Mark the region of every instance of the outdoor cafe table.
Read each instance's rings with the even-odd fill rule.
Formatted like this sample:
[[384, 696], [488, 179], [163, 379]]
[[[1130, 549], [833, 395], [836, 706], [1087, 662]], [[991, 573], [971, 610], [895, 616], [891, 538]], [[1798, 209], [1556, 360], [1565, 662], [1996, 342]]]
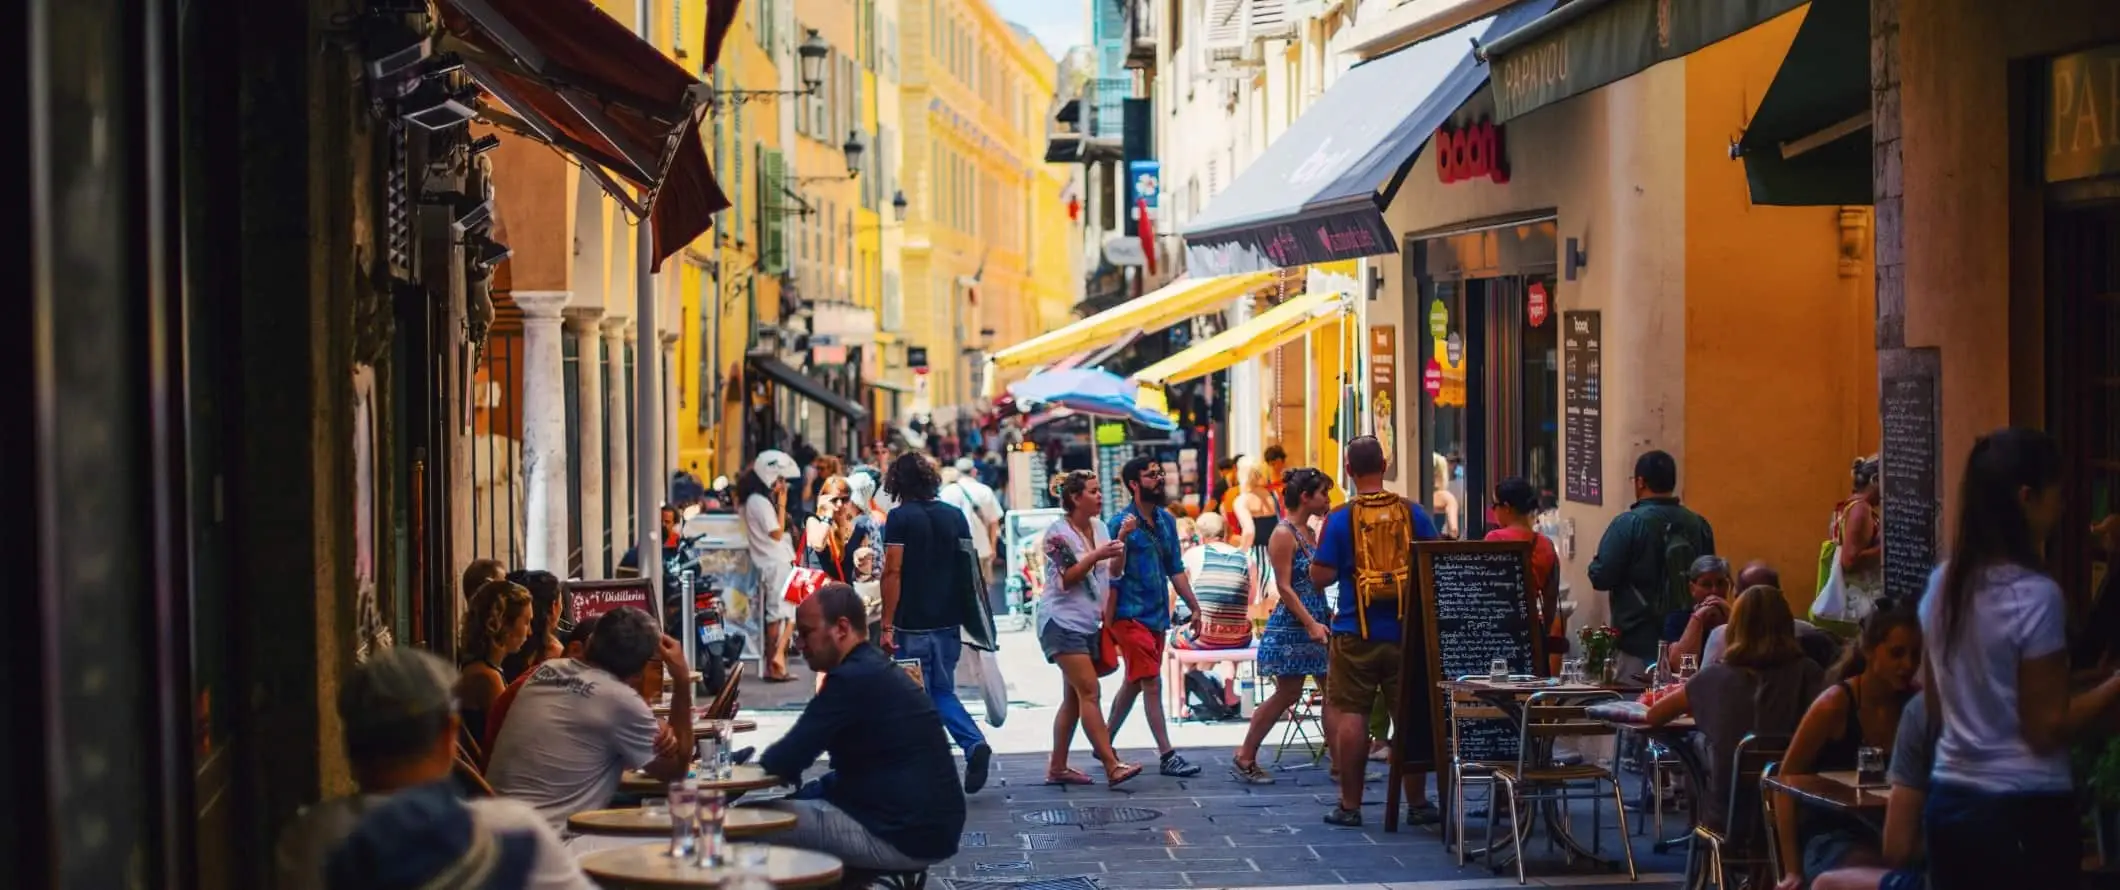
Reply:
[[[1647, 708], [1637, 702], [1627, 701], [1594, 706], [1589, 711], [1591, 716], [1656, 742], [1676, 758], [1683, 773], [1691, 800], [1697, 802], [1700, 789], [1705, 788], [1709, 778], [1709, 769], [1692, 737], [1698, 730], [1693, 716], [1681, 716], [1661, 726], [1653, 727], [1647, 725]], [[1652, 849], [1660, 854], [1680, 845], [1690, 846], [1697, 814], [1689, 804], [1686, 830], [1680, 834], [1657, 840]], [[1648, 806], [1649, 802], [1646, 798], [1641, 805]]]
[[1851, 771], [1828, 771], [1815, 774], [1775, 776], [1763, 779], [1764, 786], [1790, 794], [1801, 803], [1847, 813], [1874, 823], [1884, 815], [1888, 799], [1886, 788], [1858, 788], [1856, 772]]
[[[668, 809], [650, 810], [636, 807], [586, 811], [569, 817], [568, 828], [578, 834], [667, 837], [672, 827]], [[781, 810], [762, 807], [727, 807], [723, 829], [725, 836], [732, 839], [749, 838], [793, 828], [797, 821], [795, 814]]]
[[[1627, 694], [1638, 692], [1638, 688], [1581, 684], [1565, 684], [1550, 678], [1513, 677], [1510, 681], [1497, 683], [1489, 678], [1469, 678], [1441, 681], [1437, 685], [1448, 694], [1468, 695], [1501, 712], [1511, 725], [1522, 726], [1525, 703], [1535, 694], [1585, 695], [1604, 692]], [[1542, 812], [1552, 837], [1571, 854], [1608, 867], [1618, 864], [1591, 850], [1574, 837], [1571, 830], [1572, 820], [1562, 813], [1558, 801], [1549, 801], [1542, 807], [1532, 812], [1522, 825], [1510, 826], [1526, 839]], [[1499, 841], [1494, 847], [1484, 850], [1466, 850], [1467, 855], [1489, 855], [1491, 865], [1498, 867], [1505, 861], [1492, 858], [1504, 849]]]
[[[769, 788], [781, 784], [781, 780], [767, 774], [760, 766], [753, 764], [734, 765], [729, 779], [711, 779], [694, 776], [702, 790], [720, 790], [724, 792], [743, 792]], [[623, 793], [648, 795], [666, 792], [669, 783], [648, 776], [636, 770], [629, 770], [621, 776], [619, 791]], [[693, 772], [698, 772], [698, 763], [693, 763]]]
[[740, 872], [734, 864], [744, 861], [745, 848], [765, 848], [766, 856], [761, 876], [783, 890], [834, 886], [842, 876], [843, 866], [839, 859], [825, 853], [769, 844], [731, 844], [727, 859], [730, 865], [704, 867], [668, 855], [668, 842], [652, 842], [583, 854], [577, 861], [582, 870], [606, 890], [622, 888], [661, 890], [668, 888], [716, 888]]

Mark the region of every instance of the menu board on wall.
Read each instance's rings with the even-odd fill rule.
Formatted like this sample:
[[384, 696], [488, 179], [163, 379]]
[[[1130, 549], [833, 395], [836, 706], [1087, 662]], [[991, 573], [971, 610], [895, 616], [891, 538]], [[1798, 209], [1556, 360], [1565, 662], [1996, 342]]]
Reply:
[[[1536, 674], [1544, 635], [1536, 632], [1527, 597], [1531, 545], [1527, 542], [1481, 542], [1424, 542], [1415, 544], [1417, 597], [1407, 607], [1405, 627], [1421, 631], [1411, 636], [1420, 651], [1409, 645], [1402, 660], [1401, 702], [1396, 703], [1401, 731], [1393, 738], [1401, 763], [1413, 768], [1428, 768], [1447, 759], [1447, 701], [1436, 684], [1468, 675], [1487, 676], [1493, 659], [1507, 659], [1512, 674]], [[1506, 720], [1470, 722], [1460, 730], [1459, 757], [1470, 760], [1516, 760], [1517, 732]]]
[[1399, 401], [1397, 374], [1397, 351], [1396, 328], [1390, 325], [1376, 325], [1369, 328], [1369, 378], [1370, 412], [1374, 425], [1373, 432], [1387, 458], [1386, 480], [1396, 481], [1399, 462], [1396, 451], [1398, 426], [1396, 409]]
[[1565, 496], [1567, 500], [1590, 505], [1602, 505], [1601, 319], [1599, 312], [1592, 310], [1564, 311], [1562, 334], [1564, 342], [1563, 400], [1564, 418], [1563, 441]]
[[1892, 597], [1917, 598], [1924, 592], [1929, 574], [1936, 561], [1939, 514], [1940, 353], [1934, 348], [1917, 348], [1880, 351], [1881, 474], [1880, 478], [1885, 592]]

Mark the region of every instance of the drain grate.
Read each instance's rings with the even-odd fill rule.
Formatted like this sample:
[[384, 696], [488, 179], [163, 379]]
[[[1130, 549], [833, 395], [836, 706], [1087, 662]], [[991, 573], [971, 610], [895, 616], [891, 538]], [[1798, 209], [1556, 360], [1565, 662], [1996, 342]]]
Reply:
[[1131, 806], [1091, 806], [1033, 811], [1023, 815], [1023, 821], [1050, 826], [1100, 827], [1111, 825], [1151, 821], [1164, 815], [1163, 811]]
[[988, 862], [975, 863], [974, 871], [981, 873], [1000, 873], [1029, 872], [1033, 864], [1027, 860], [1016, 860], [1014, 861]]
[[960, 847], [977, 847], [982, 848], [988, 846], [988, 832], [966, 832], [961, 835]]
[[1131, 831], [1101, 832], [1080, 831], [1057, 834], [1031, 833], [1019, 833], [1018, 837], [1022, 839], [1022, 849], [1032, 851], [1079, 850], [1155, 849], [1190, 846], [1181, 830], [1146, 830], [1136, 829]]
[[1066, 876], [1017, 880], [941, 879], [944, 890], [1101, 890], [1089, 876]]

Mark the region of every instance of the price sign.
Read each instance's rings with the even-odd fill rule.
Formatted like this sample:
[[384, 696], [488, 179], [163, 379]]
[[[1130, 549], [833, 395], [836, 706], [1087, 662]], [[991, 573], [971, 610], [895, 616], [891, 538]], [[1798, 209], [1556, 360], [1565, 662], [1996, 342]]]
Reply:
[[1443, 384], [1443, 371], [1440, 363], [1432, 358], [1427, 364], [1423, 373], [1423, 390], [1432, 398], [1436, 396], [1441, 392]]
[[1449, 335], [1446, 344], [1446, 354], [1449, 362], [1453, 367], [1461, 364], [1463, 360], [1464, 348], [1463, 340], [1460, 334], [1454, 332]]
[[1442, 340], [1447, 336], [1449, 324], [1449, 311], [1445, 303], [1439, 299], [1432, 303], [1429, 315], [1430, 332], [1433, 339]]
[[1535, 281], [1529, 285], [1527, 294], [1526, 317], [1528, 324], [1534, 328], [1541, 327], [1550, 314], [1550, 302], [1549, 295], [1543, 283]]

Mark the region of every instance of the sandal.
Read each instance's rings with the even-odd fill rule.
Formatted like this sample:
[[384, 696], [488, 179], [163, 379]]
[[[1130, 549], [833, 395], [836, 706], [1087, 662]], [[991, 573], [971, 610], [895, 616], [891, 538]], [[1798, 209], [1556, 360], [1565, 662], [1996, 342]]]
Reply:
[[1120, 763], [1116, 769], [1107, 768], [1107, 787], [1113, 789], [1138, 776], [1143, 772], [1143, 767], [1137, 764], [1127, 763]]
[[1045, 784], [1049, 786], [1084, 785], [1093, 784], [1094, 780], [1086, 774], [1070, 767], [1062, 769], [1056, 772], [1049, 771], [1046, 777]]

